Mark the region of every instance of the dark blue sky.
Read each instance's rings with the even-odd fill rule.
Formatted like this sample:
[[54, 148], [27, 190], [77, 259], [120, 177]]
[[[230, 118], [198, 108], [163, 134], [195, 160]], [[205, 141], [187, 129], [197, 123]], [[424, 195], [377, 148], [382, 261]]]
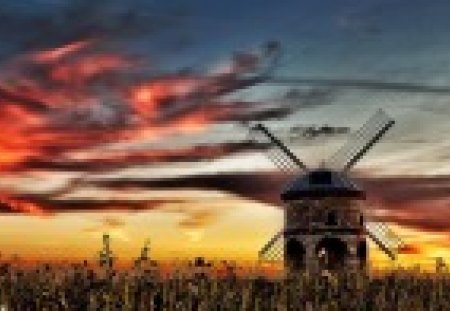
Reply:
[[0, 10], [0, 54], [5, 61], [11, 53], [61, 45], [71, 41], [94, 37], [103, 39], [100, 48], [118, 50], [146, 56], [157, 62], [164, 69], [178, 69], [182, 67], [201, 67], [228, 56], [232, 51], [256, 46], [267, 40], [279, 40], [285, 48], [287, 62], [306, 65], [307, 71], [320, 70], [322, 66], [333, 66], [338, 73], [342, 70], [341, 66], [347, 66], [349, 58], [358, 65], [358, 60], [367, 69], [386, 54], [393, 55], [449, 43], [446, 38], [447, 14], [450, 4], [446, 1], [371, 0], [367, 1], [345, 0], [340, 1], [320, 0], [297, 1], [293, 0], [277, 1], [236, 0], [222, 1], [192, 0], [157, 1], [133, 0], [129, 1], [113, 0], [90, 1], [86, 0], [24, 0], [19, 2], [3, 1]]

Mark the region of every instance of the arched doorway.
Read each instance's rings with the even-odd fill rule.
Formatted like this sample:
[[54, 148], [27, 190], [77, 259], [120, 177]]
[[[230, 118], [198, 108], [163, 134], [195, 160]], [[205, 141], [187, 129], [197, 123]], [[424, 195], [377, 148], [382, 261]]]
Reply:
[[340, 268], [344, 266], [346, 259], [348, 255], [348, 249], [346, 243], [341, 240], [341, 239], [333, 237], [326, 237], [321, 240], [318, 243], [315, 250], [319, 261], [319, 265], [321, 269], [335, 270]]
[[286, 244], [286, 248], [285, 252], [286, 262], [287, 266], [291, 269], [298, 270], [303, 269], [305, 266], [305, 254], [306, 252], [304, 247], [303, 244], [296, 239], [294, 238], [289, 238]]

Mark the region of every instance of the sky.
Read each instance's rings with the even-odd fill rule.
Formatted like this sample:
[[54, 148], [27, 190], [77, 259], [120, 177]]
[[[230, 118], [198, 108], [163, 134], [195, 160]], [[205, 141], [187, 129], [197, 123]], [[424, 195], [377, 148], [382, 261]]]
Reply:
[[[259, 249], [283, 226], [283, 205], [278, 194], [293, 176], [281, 171], [269, 161], [262, 147], [250, 142], [245, 122], [262, 121], [310, 167], [317, 167], [343, 145], [360, 126], [380, 108], [397, 121], [394, 127], [352, 170], [350, 174], [367, 192], [366, 212], [390, 224], [406, 243], [414, 244], [414, 252], [400, 255], [398, 263], [408, 265], [432, 263], [434, 257], [450, 258], [450, 142], [448, 135], [450, 128], [450, 40], [447, 35], [449, 2], [443, 1], [396, 0], [294, 1], [196, 1], [25, 0], [18, 2], [0, 1], [0, 110], [0, 251], [5, 258], [16, 254], [24, 258], [46, 260], [96, 259], [104, 231], [111, 234], [113, 249], [120, 260], [128, 261], [137, 256], [146, 239], [151, 238], [153, 257], [162, 259], [199, 256], [255, 261]], [[375, 265], [394, 265], [371, 244], [371, 262]], [[313, 130], [314, 136], [303, 135], [305, 129]]]

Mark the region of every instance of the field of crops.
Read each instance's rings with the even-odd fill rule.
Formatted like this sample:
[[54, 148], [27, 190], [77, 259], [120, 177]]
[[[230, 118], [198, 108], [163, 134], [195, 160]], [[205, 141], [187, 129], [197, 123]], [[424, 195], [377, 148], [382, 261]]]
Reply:
[[350, 274], [311, 276], [304, 274], [291, 275], [276, 279], [254, 274], [246, 276], [237, 275], [235, 268], [230, 268], [222, 275], [205, 274], [194, 266], [192, 270], [174, 271], [163, 277], [157, 267], [143, 267], [117, 271], [110, 269], [93, 269], [85, 265], [71, 265], [66, 267], [43, 265], [33, 269], [24, 270], [4, 263], [0, 270], [0, 310], [153, 310], [315, 310], [409, 310], [450, 310], [450, 276], [445, 273], [439, 274], [418, 273], [404, 270], [390, 273], [383, 276], [367, 278], [363, 275]]

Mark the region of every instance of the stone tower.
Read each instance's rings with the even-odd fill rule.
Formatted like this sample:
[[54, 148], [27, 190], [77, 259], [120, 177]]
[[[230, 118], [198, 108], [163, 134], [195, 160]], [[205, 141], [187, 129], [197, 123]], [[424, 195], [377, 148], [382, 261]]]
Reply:
[[367, 252], [366, 235], [364, 227], [364, 217], [361, 209], [362, 205], [359, 201], [364, 198], [364, 193], [342, 173], [326, 170], [315, 170], [296, 179], [288, 185], [281, 195], [286, 207], [284, 222], [285, 229], [284, 238], [284, 256], [285, 266], [292, 270], [307, 270], [313, 272], [325, 269], [330, 270], [343, 269], [365, 269], [367, 260]]
[[366, 194], [356, 186], [348, 176], [349, 171], [396, 122], [383, 111], [379, 109], [363, 126], [352, 135], [348, 142], [344, 145], [317, 169], [310, 169], [281, 141], [263, 125], [259, 123], [251, 128], [251, 132], [263, 146], [270, 146], [268, 154], [271, 160], [282, 170], [291, 175], [295, 173], [298, 177], [288, 184], [280, 195], [285, 207], [284, 228], [272, 237], [261, 249], [259, 253], [260, 260], [277, 261], [282, 260], [290, 271], [303, 270], [312, 271], [350, 269], [365, 269], [367, 262], [367, 238], [371, 239], [386, 255], [394, 261], [402, 246], [402, 242], [385, 223], [370, 220], [363, 211], [367, 206], [361, 204]]

